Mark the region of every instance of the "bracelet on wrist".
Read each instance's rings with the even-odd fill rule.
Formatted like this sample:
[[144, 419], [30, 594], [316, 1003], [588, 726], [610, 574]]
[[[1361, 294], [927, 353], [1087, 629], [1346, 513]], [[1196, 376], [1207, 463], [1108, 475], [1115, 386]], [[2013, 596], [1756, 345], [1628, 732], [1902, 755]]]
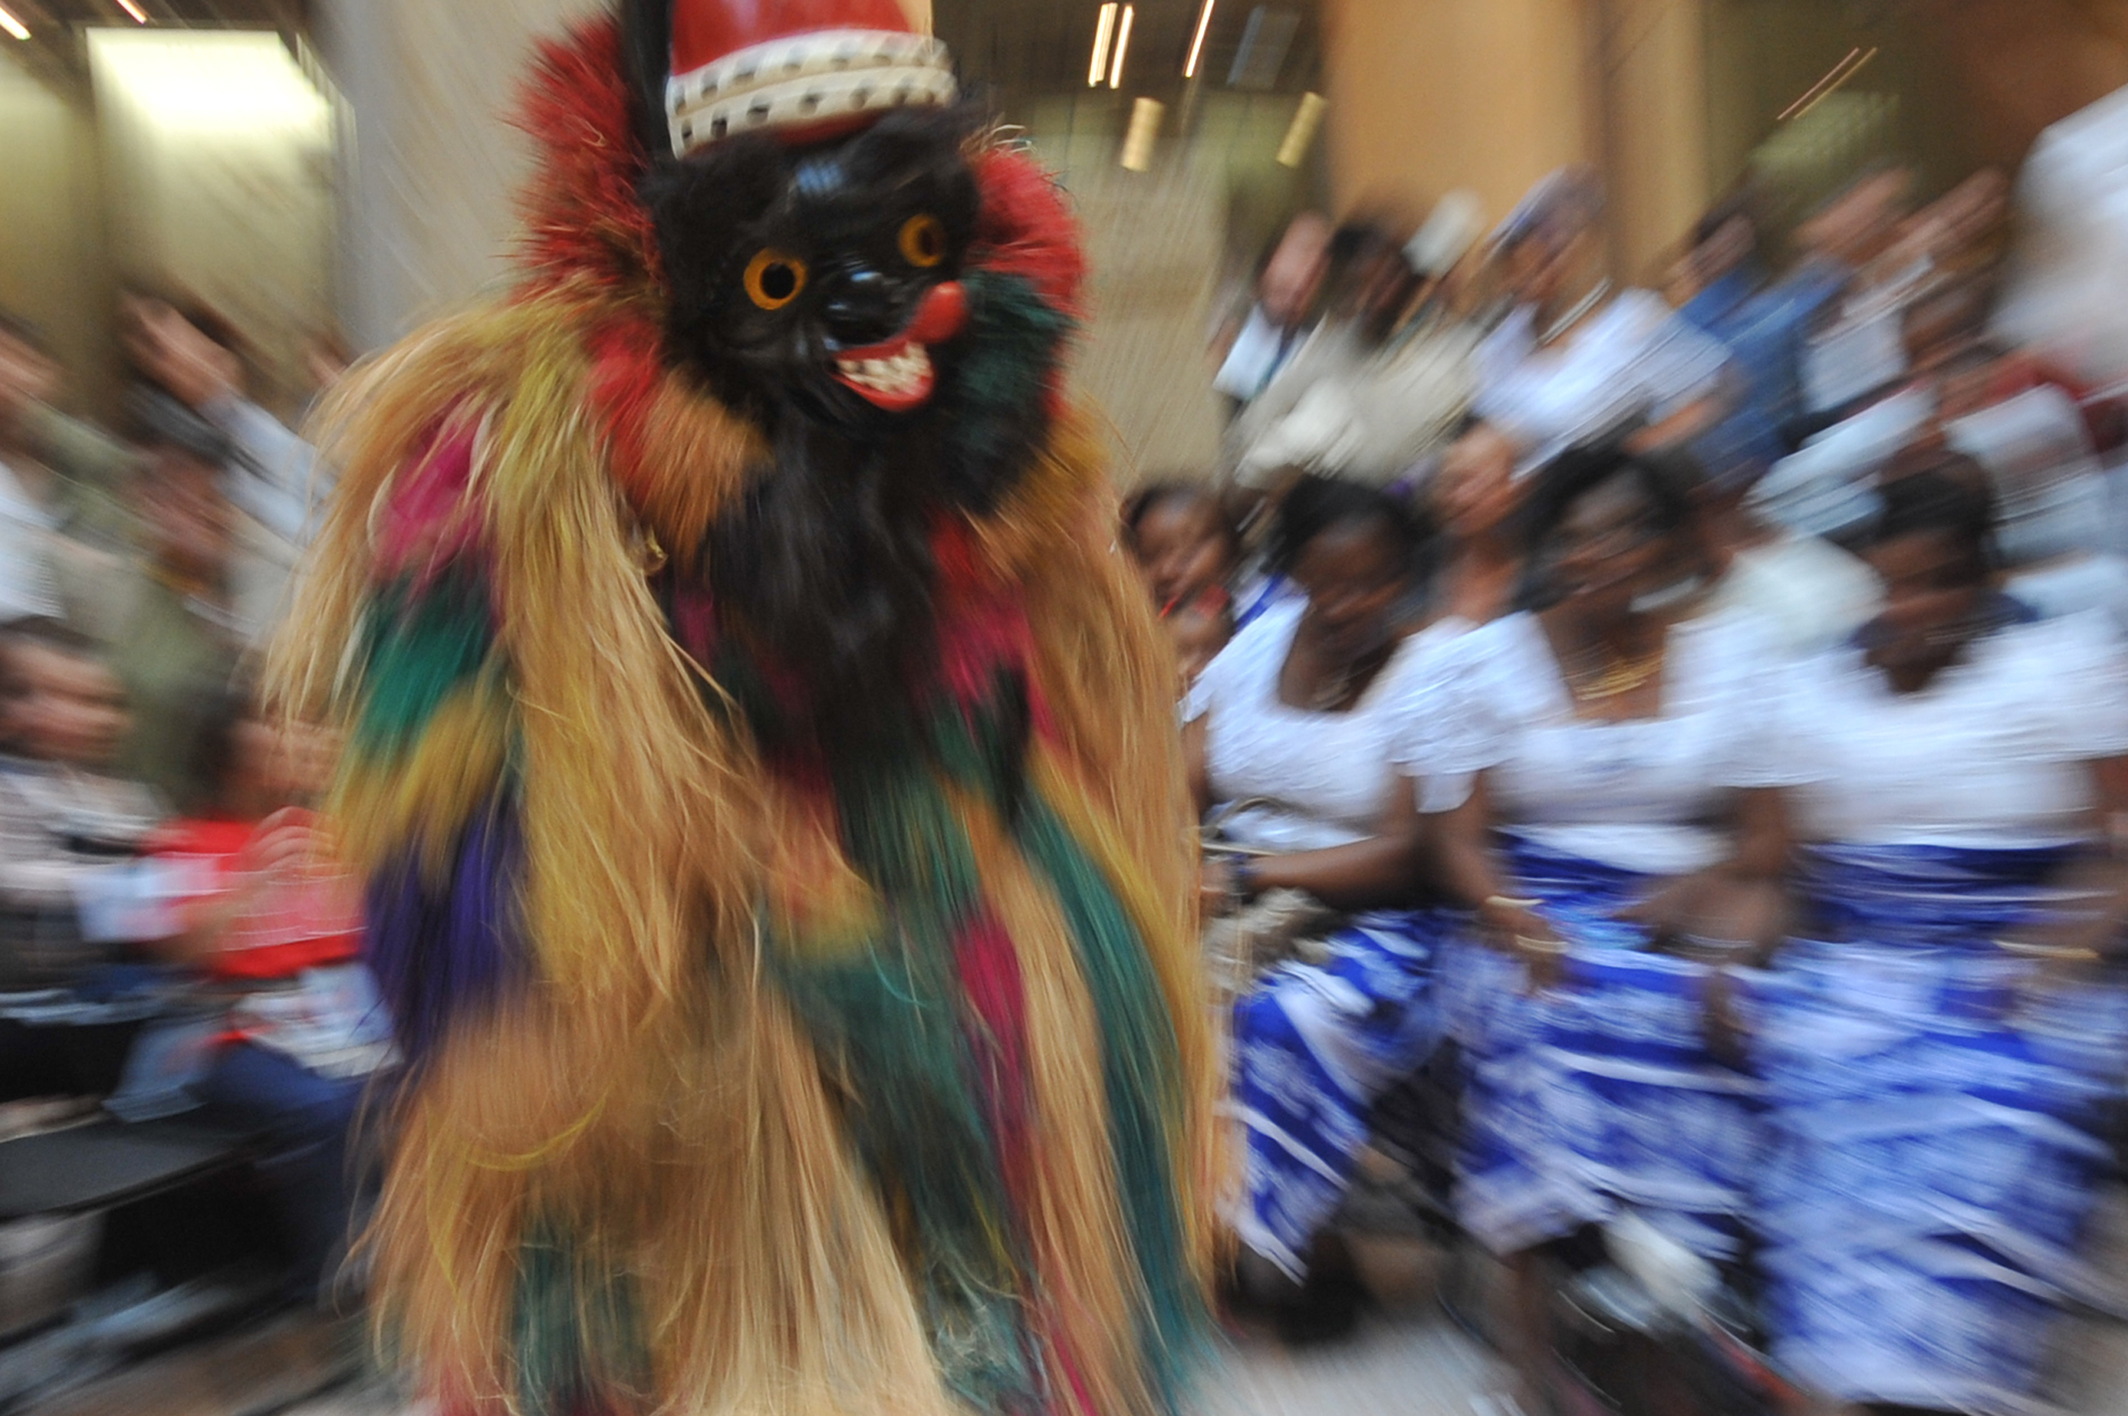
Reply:
[[2014, 956], [2056, 962], [2094, 963], [2102, 959], [2099, 951], [2094, 948], [2052, 945], [1998, 938], [1994, 942], [1997, 948]]
[[1253, 859], [1246, 856], [1236, 858], [1230, 867], [1229, 877], [1234, 894], [1243, 901], [1253, 900], [1262, 892], [1262, 885]]

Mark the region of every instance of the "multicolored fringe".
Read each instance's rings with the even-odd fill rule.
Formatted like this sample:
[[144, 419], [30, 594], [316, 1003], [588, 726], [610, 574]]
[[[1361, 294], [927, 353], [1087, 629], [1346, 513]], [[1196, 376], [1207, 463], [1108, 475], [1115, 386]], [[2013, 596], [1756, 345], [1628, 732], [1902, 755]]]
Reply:
[[[450, 1410], [937, 1415], [966, 1410], [1141, 1416], [1171, 1411], [1203, 1331], [1212, 1248], [1214, 1042], [1195, 960], [1193, 862], [1163, 646], [1112, 540], [1113, 500], [1087, 434], [1067, 418], [1039, 464], [996, 513], [940, 527], [940, 690], [911, 753], [839, 775], [765, 764], [725, 681], [689, 648], [699, 629], [655, 588], [656, 546], [689, 547], [759, 459], [754, 432], [661, 366], [636, 229], [618, 216], [586, 229], [579, 208], [619, 198], [595, 171], [535, 234], [537, 276], [515, 300], [434, 326], [370, 365], [339, 395], [329, 445], [342, 481], [280, 669], [285, 693], [350, 728], [337, 805], [347, 846], [371, 881], [373, 957], [415, 1062], [390, 1124], [395, 1153], [371, 1245], [385, 1322]], [[1024, 157], [981, 157], [995, 265], [1060, 310], [1077, 289], [1076, 253], [1004, 218], [1055, 195]], [[547, 57], [601, 76], [608, 26]], [[597, 129], [604, 93], [578, 89], [577, 118]]]

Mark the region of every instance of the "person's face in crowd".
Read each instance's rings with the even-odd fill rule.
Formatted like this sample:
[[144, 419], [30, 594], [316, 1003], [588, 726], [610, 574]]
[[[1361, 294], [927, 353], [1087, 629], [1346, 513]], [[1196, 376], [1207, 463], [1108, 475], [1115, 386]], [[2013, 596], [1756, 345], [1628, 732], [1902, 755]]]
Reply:
[[1510, 282], [1520, 302], [1545, 307], [1554, 307], [1581, 295], [1590, 284], [1599, 256], [1594, 230], [1584, 225], [1573, 229], [1534, 235], [1519, 244], [1509, 257]]
[[1937, 388], [1937, 416], [1939, 422], [1949, 422], [1982, 410], [1996, 402], [1999, 361], [1961, 359], [1954, 361], [1940, 376]]
[[1174, 496], [1165, 498], [1148, 510], [1140, 521], [1135, 538], [1139, 563], [1158, 605], [1163, 611], [1187, 602], [1211, 586], [1223, 583], [1233, 569], [1231, 544], [1222, 531], [1215, 503], [1207, 496]]
[[1267, 316], [1280, 326], [1293, 327], [1303, 321], [1315, 302], [1327, 270], [1327, 252], [1331, 231], [1326, 222], [1312, 214], [1305, 214], [1291, 223], [1263, 272], [1259, 284], [1259, 300]]
[[255, 712], [239, 722], [235, 735], [235, 776], [248, 790], [248, 797], [269, 809], [315, 801], [329, 785], [336, 754], [336, 740], [330, 732], [309, 724], [285, 721]]
[[1931, 209], [1940, 238], [1940, 249], [1935, 253], [1940, 260], [1954, 258], [1984, 241], [2001, 226], [2007, 215], [2011, 189], [2007, 176], [1999, 168], [1989, 167], [1976, 172], [1935, 203]]
[[1906, 208], [1912, 184], [1912, 174], [1904, 169], [1889, 169], [1858, 182], [1798, 229], [1798, 241], [1808, 253], [1858, 268], [1877, 258], [1897, 237], [1901, 217]]
[[1394, 615], [1406, 591], [1406, 569], [1391, 536], [1383, 528], [1367, 522], [1350, 522], [1328, 526], [1308, 542], [1295, 559], [1292, 574], [1308, 596], [1307, 620], [1312, 624], [1321, 652], [1334, 664], [1352, 664], [1380, 647], [1392, 637]]
[[18, 336], [0, 330], [0, 430], [12, 426], [25, 411], [51, 401], [58, 391], [60, 372], [57, 363]]
[[1514, 446], [1505, 434], [1488, 424], [1471, 429], [1448, 449], [1434, 483], [1431, 499], [1437, 521], [1456, 543], [1467, 544], [1498, 532], [1514, 514], [1520, 497], [1513, 478]]
[[1419, 282], [1399, 250], [1388, 248], [1375, 255], [1365, 269], [1359, 290], [1358, 313], [1365, 335], [1370, 342], [1380, 343], [1395, 331], [1400, 317], [1411, 301]]
[[1986, 593], [1983, 568], [1975, 564], [1970, 548], [1946, 531], [1926, 531], [1882, 541], [1868, 550], [1866, 558], [1884, 585], [1883, 609], [1864, 635], [1872, 664], [1893, 672], [1944, 662], [1969, 637]]
[[1908, 310], [1901, 329], [1909, 366], [1917, 375], [1931, 375], [1962, 355], [1979, 336], [1985, 308], [1979, 292], [1971, 287], [1958, 286], [1935, 294]]
[[220, 470], [187, 451], [174, 448], [158, 449], [141, 500], [141, 513], [151, 536], [151, 551], [159, 565], [180, 578], [203, 584], [218, 583], [226, 567], [230, 548], [230, 511], [220, 485]]
[[93, 657], [34, 643], [17, 643], [7, 651], [12, 694], [7, 711], [7, 736], [19, 751], [32, 759], [94, 769], [109, 766], [129, 723], [121, 684], [109, 668]]
[[1602, 621], [1625, 616], [1639, 598], [1667, 588], [1677, 577], [1679, 566], [1689, 559], [1682, 537], [1662, 530], [1654, 505], [1631, 477], [1620, 474], [1590, 489], [1570, 505], [1551, 538], [1553, 586], [1589, 620]]
[[1225, 614], [1192, 607], [1184, 609], [1169, 617], [1167, 627], [1185, 686], [1193, 683], [1231, 638], [1230, 620]]
[[1738, 214], [1723, 222], [1692, 254], [1693, 274], [1701, 285], [1710, 284], [1737, 269], [1753, 256], [1756, 248], [1756, 232], [1749, 217]]

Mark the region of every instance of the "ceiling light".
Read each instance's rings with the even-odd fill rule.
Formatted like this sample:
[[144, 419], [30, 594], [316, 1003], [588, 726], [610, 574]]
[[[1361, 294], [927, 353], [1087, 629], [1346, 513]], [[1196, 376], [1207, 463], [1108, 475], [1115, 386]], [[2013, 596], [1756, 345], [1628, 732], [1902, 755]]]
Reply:
[[1217, 0], [1204, 0], [1183, 75], [1186, 79], [1195, 78], [1201, 54], [1215, 6]]
[[149, 17], [135, 0], [117, 0], [118, 5], [138, 24], [145, 25], [149, 23]]
[[1154, 146], [1165, 106], [1151, 97], [1139, 97], [1135, 102], [1121, 155], [1121, 167], [1134, 172], [1149, 171]]
[[1276, 161], [1281, 165], [1292, 168], [1300, 167], [1319, 128], [1327, 103], [1319, 93], [1307, 92], [1302, 98], [1276, 156]]
[[1089, 87], [1097, 87], [1102, 81], [1106, 72], [1110, 46], [1119, 7], [1115, 0], [1111, 0], [1100, 7], [1089, 72]]
[[1112, 65], [1109, 76], [1109, 85], [1112, 89], [1119, 88], [1124, 69], [1134, 18], [1134, 7], [1125, 3], [1122, 9], [1121, 21], [1117, 34]]
[[0, 28], [18, 40], [26, 41], [31, 38], [30, 31], [10, 11], [0, 7]]

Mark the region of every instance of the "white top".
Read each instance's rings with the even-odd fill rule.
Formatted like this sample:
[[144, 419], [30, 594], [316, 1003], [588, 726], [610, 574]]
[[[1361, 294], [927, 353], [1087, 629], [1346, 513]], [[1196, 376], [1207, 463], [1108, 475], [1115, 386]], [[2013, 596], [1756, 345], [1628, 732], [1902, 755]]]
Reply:
[[1845, 642], [1876, 614], [1882, 600], [1882, 582], [1865, 562], [1820, 537], [1787, 535], [1739, 551], [1710, 596], [1708, 610], [1751, 614], [1774, 638], [1775, 653], [1796, 657], [1822, 652]]
[[22, 487], [8, 466], [0, 463], [0, 622], [31, 616], [60, 616], [62, 605], [49, 562], [49, 542], [54, 532], [52, 517]]
[[1610, 723], [1577, 718], [1570, 690], [1537, 616], [1522, 612], [1472, 632], [1455, 648], [1450, 729], [1432, 745], [1431, 764], [1443, 783], [1428, 799], [1459, 805], [1477, 771], [1488, 771], [1491, 802], [1502, 827], [1537, 845], [1618, 868], [1656, 875], [1682, 875], [1720, 862], [1729, 844], [1720, 826], [1731, 789], [1784, 784], [1785, 779], [1761, 741], [1765, 696], [1777, 661], [1764, 628], [1748, 616], [1717, 613], [1674, 625], [1663, 670], [1661, 714], [1652, 718]]
[[2001, 630], [1974, 644], [1967, 660], [1944, 671], [1923, 692], [1899, 696], [1854, 648], [1834, 651], [1797, 667], [1781, 700], [1781, 744], [1788, 768], [1804, 782], [1794, 791], [1793, 823], [1802, 839], [1869, 845], [1910, 844], [1990, 848], [2062, 844], [2091, 834], [2092, 783], [2086, 762], [2128, 752], [2128, 663], [2119, 638], [2101, 615], [2084, 614]]
[[1566, 337], [1547, 347], [1538, 346], [1532, 309], [1517, 309], [1488, 337], [1475, 356], [1477, 380], [1476, 412], [1514, 438], [1521, 452], [1517, 473], [1530, 473], [1570, 447], [1603, 435], [1637, 417], [1657, 423], [1690, 403], [1715, 392], [1729, 355], [1721, 344], [1686, 322], [1653, 292], [1628, 289]]
[[1445, 649], [1469, 628], [1464, 621], [1446, 619], [1405, 640], [1350, 711], [1327, 713], [1295, 708], [1280, 701], [1278, 683], [1307, 602], [1280, 603], [1238, 634], [1202, 673], [1184, 704], [1185, 722], [1206, 717], [1206, 764], [1215, 802], [1265, 802], [1235, 811], [1223, 821], [1227, 836], [1239, 844], [1273, 852], [1314, 850], [1352, 843], [1373, 835], [1399, 774], [1395, 747], [1423, 733], [1425, 723], [1437, 720], [1444, 683], [1439, 665]]

